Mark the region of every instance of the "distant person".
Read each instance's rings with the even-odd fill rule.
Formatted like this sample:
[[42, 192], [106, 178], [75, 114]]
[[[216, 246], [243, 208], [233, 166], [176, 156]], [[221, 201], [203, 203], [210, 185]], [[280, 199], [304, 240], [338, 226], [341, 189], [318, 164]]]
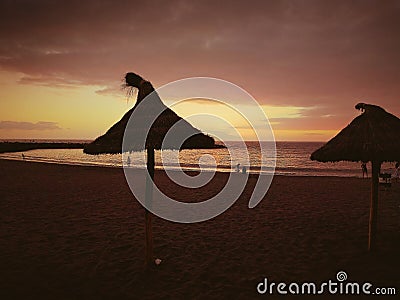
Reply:
[[243, 166], [242, 169], [242, 173], [245, 174], [247, 173], [247, 169], [246, 166]]
[[240, 164], [239, 162], [236, 166], [235, 170], [236, 172], [240, 172]]
[[130, 166], [131, 164], [131, 160], [129, 156], [128, 155], [127, 162], [127, 166]]
[[25, 160], [25, 156], [22, 152], [22, 159]]
[[368, 178], [368, 171], [366, 163], [363, 162], [361, 165], [362, 172], [363, 176], [363, 178], [366, 177]]
[[396, 162], [395, 166], [395, 170], [394, 175], [393, 177], [396, 182], [400, 179], [400, 162]]

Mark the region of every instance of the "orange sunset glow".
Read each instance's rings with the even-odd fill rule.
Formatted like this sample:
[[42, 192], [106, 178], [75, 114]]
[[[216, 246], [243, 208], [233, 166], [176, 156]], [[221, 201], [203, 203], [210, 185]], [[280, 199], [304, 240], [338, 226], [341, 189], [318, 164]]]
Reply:
[[[400, 45], [399, 38], [400, 22], [393, 6], [398, 8], [398, 2], [386, 1], [382, 4], [373, 2], [353, 4], [313, 2], [313, 5], [303, 6], [294, 2], [256, 2], [246, 8], [246, 15], [242, 14], [242, 2], [233, 3], [228, 7], [207, 1], [193, 3], [178, 1], [171, 3], [121, 1], [117, 4], [104, 2], [70, 2], [66, 5], [58, 5], [58, 1], [20, 4], [6, 1], [1, 4], [0, 59], [0, 139], [92, 139], [102, 134], [134, 104], [135, 98], [127, 99], [126, 92], [121, 87], [123, 75], [130, 70], [140, 73], [157, 87], [182, 78], [202, 76], [218, 78], [232, 82], [249, 92], [260, 104], [268, 117], [278, 141], [327, 141], [359, 113], [352, 108], [356, 103], [362, 101], [379, 105], [398, 115], [400, 111], [399, 61]], [[180, 106], [177, 111], [183, 118], [205, 106], [212, 107], [211, 102], [193, 103]], [[252, 136], [245, 128], [242, 132], [244, 139], [251, 140]], [[233, 119], [229, 112], [221, 108], [221, 116]], [[206, 132], [207, 124], [197, 123], [197, 127]]]

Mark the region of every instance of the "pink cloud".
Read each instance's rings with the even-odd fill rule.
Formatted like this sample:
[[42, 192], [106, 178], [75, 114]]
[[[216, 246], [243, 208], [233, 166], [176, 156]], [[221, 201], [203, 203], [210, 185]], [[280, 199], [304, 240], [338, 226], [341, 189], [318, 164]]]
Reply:
[[41, 121], [34, 123], [30, 122], [8, 121], [0, 121], [0, 130], [41, 130], [39, 131], [46, 130], [59, 130], [61, 129], [56, 122], [51, 122]]
[[[221, 78], [237, 84], [244, 88], [263, 104], [316, 107], [316, 113], [338, 115], [348, 119], [354, 114], [352, 106], [361, 100], [381, 105], [393, 113], [400, 115], [400, 87], [398, 83], [400, 76], [400, 21], [398, 15], [400, 8], [399, 1], [306, 1], [254, 1], [245, 6], [243, 2], [228, 2], [202, 1], [196, 2], [174, 1], [67, 1], [2, 1], [0, 5], [0, 69], [26, 74], [19, 83], [58, 86], [91, 85], [104, 86], [97, 93], [114, 93], [119, 86], [119, 81], [127, 71], [135, 71], [153, 82], [155, 86], [186, 77], [195, 76], [208, 76]], [[310, 122], [327, 122], [307, 115]], [[335, 118], [337, 125], [343, 121]]]

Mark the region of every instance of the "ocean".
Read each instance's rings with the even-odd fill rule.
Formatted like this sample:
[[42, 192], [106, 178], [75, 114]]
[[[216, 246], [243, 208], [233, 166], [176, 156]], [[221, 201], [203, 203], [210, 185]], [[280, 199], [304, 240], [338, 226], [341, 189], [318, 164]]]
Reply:
[[[260, 152], [260, 146], [258, 142], [246, 142], [246, 147], [241, 146], [241, 142], [229, 142], [228, 144], [235, 156], [230, 155], [228, 149], [187, 150], [177, 151], [170, 150], [156, 151], [156, 169], [162, 168], [174, 170], [181, 168], [185, 170], [196, 170], [228, 172], [235, 172], [236, 165], [244, 166], [251, 173], [270, 173], [274, 171], [276, 175], [297, 176], [329, 176], [352, 177], [362, 177], [360, 163], [353, 162], [322, 163], [309, 160], [311, 153], [323, 145], [323, 142], [276, 142], [276, 164], [274, 169], [273, 157], [268, 153], [262, 156]], [[82, 149], [41, 149], [20, 152], [0, 154], [0, 158], [18, 160], [22, 160], [22, 152], [27, 161], [32, 161], [49, 163], [92, 166], [121, 167], [127, 165], [129, 155], [130, 167], [137, 168], [145, 168], [145, 151], [121, 154], [88, 155], [83, 153]], [[394, 173], [394, 163], [383, 163], [382, 172]], [[83, 141], [60, 140], [56, 142], [85, 142]], [[366, 165], [370, 172], [370, 164]], [[44, 139], [39, 142], [49, 142]]]

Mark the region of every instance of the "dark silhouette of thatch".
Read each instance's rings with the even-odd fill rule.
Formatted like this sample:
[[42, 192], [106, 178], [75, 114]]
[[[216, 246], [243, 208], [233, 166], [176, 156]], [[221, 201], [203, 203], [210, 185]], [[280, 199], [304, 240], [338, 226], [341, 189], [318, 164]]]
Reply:
[[364, 112], [356, 118], [338, 134], [327, 143], [311, 155], [311, 159], [323, 162], [350, 161], [360, 161], [365, 162], [377, 160], [382, 162], [385, 161], [400, 161], [400, 119], [393, 115], [387, 112], [381, 107], [374, 105], [359, 103], [354, 107]]
[[[85, 146], [84, 152], [89, 154], [112, 153], [122, 153], [122, 144], [124, 133], [131, 115], [142, 101], [151, 93], [151, 105], [142, 106], [140, 115], [136, 113], [135, 118], [144, 118], [135, 124], [149, 124], [148, 120], [155, 119], [147, 136], [145, 148], [162, 149], [205, 149], [218, 148], [213, 138], [201, 132], [164, 105], [150, 82], [145, 80], [135, 73], [127, 73], [125, 78], [126, 84], [129, 87], [138, 89], [137, 101], [134, 107], [125, 114], [120, 121], [115, 124], [103, 135], [99, 137], [91, 143]], [[184, 142], [182, 146], [173, 143], [162, 145], [165, 136], [169, 129], [180, 120], [179, 127], [179, 132], [188, 134], [189, 138]], [[130, 138], [129, 151], [138, 151], [143, 150], [143, 142], [139, 141], [135, 141], [135, 138]], [[137, 127], [135, 128], [129, 128], [131, 137], [134, 137], [148, 131], [150, 129]], [[157, 118], [153, 117], [160, 111], [163, 111]]]
[[378, 106], [369, 104], [359, 103], [354, 108], [361, 110], [362, 114], [354, 119], [349, 125], [322, 147], [311, 154], [311, 159], [323, 162], [354, 161], [371, 162], [372, 168], [371, 202], [370, 207], [369, 232], [368, 249], [373, 251], [376, 247], [377, 241], [376, 242], [378, 207], [378, 186], [381, 163], [385, 161], [400, 161], [400, 119]]

